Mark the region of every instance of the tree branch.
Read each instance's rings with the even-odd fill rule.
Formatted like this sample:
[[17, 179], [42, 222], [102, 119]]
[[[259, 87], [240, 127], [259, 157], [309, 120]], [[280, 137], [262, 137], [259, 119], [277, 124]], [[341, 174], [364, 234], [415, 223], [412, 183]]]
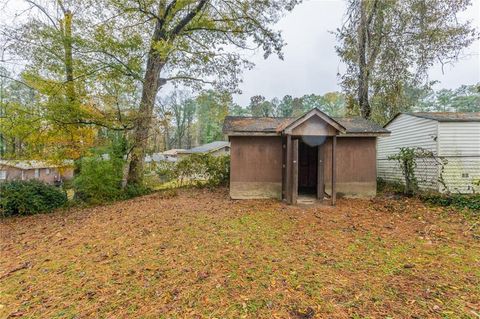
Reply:
[[178, 22], [178, 23], [173, 29], [170, 34], [172, 38], [179, 34], [188, 23], [201, 11], [208, 1], [209, 0], [200, 0], [200, 1], [196, 7], [191, 11], [182, 19]]

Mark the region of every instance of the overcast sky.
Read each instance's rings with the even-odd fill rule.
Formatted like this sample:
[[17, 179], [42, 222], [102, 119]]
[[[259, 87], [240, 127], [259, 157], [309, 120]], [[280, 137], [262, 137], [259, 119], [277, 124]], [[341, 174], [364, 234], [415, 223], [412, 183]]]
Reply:
[[[284, 62], [273, 56], [264, 61], [261, 52], [252, 56], [252, 60], [257, 66], [252, 70], [244, 72], [243, 83], [240, 87], [243, 94], [234, 96], [235, 101], [242, 105], [247, 105], [251, 96], [259, 94], [271, 98], [276, 96], [281, 97], [287, 94], [294, 96], [300, 96], [311, 93], [322, 94], [331, 91], [339, 90], [337, 74], [343, 68], [334, 48], [336, 43], [334, 35], [330, 33], [340, 26], [345, 10], [345, 2], [341, 0], [307, 0], [284, 17], [276, 27], [283, 31], [283, 38], [288, 43], [284, 49], [285, 57]], [[462, 60], [452, 67], [448, 66], [444, 68], [444, 75], [438, 65], [430, 71], [430, 79], [442, 82], [434, 88], [455, 88], [463, 84], [472, 84], [480, 82], [480, 42], [476, 41], [466, 52]], [[480, 0], [473, 0], [473, 6], [460, 17], [464, 19], [470, 19], [480, 30]]]
[[[287, 94], [294, 96], [300, 96], [312, 93], [319, 94], [339, 90], [337, 73], [342, 71], [342, 66], [334, 48], [336, 43], [335, 37], [331, 32], [336, 30], [341, 24], [345, 8], [345, 0], [304, 0], [304, 2], [283, 18], [275, 28], [283, 31], [283, 37], [287, 44], [284, 50], [285, 59], [281, 61], [275, 55], [264, 61], [262, 52], [251, 53], [251, 59], [256, 65], [253, 70], [245, 71], [243, 75], [243, 83], [239, 86], [244, 94], [234, 96], [234, 101], [245, 107], [249, 102], [251, 96], [260, 94], [270, 99], [276, 96], [280, 98]], [[452, 66], [445, 66], [443, 75], [440, 66], [434, 67], [430, 73], [430, 80], [437, 80], [441, 82], [434, 89], [447, 88], [455, 88], [463, 84], [474, 84], [480, 82], [480, 41], [476, 41], [472, 46], [467, 49], [461, 61]], [[4, 22], [17, 14], [25, 7], [25, 0], [0, 0], [0, 22]], [[480, 0], [472, 0], [473, 4], [467, 12], [462, 13], [461, 18], [471, 20], [480, 31]]]

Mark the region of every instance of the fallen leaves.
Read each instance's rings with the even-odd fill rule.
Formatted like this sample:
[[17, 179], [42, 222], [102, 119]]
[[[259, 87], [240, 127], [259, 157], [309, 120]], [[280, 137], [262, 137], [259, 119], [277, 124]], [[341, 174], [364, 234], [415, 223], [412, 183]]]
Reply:
[[135, 317], [204, 318], [275, 318], [430, 317], [446, 316], [451, 313], [475, 317], [480, 305], [480, 243], [470, 233], [478, 230], [478, 224], [468, 224], [460, 214], [442, 214], [439, 209], [427, 207], [414, 199], [391, 198], [359, 199], [340, 199], [337, 207], [323, 206], [290, 207], [276, 200], [256, 200], [232, 201], [225, 190], [184, 190], [173, 196], [157, 194], [104, 206], [0, 221], [0, 269], [6, 271], [0, 275], [0, 316], [51, 317], [104, 317], [127, 318]]

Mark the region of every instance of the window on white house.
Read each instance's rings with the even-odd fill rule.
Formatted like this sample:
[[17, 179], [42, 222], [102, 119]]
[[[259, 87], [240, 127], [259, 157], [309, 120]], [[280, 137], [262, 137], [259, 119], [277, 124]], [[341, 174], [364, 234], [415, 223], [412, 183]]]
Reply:
[[40, 170], [39, 169], [35, 169], [35, 178], [39, 178], [40, 176]]
[[46, 168], [46, 172], [45, 170], [46, 175], [50, 175], [50, 169], [48, 168]]
[[6, 180], [7, 174], [8, 173], [4, 170], [0, 170], [0, 180]]

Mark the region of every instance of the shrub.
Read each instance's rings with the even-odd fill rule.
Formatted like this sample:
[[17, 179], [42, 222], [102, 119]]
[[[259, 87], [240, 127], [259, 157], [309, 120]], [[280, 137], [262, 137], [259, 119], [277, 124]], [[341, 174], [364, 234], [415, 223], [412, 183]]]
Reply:
[[209, 177], [209, 183], [214, 186], [227, 185], [229, 181], [230, 173], [230, 156], [226, 155], [224, 156], [219, 156], [217, 157], [211, 156], [207, 162], [207, 174]]
[[400, 194], [404, 193], [405, 186], [401, 182], [395, 181], [387, 181], [382, 178], [377, 178], [377, 189], [379, 193], [391, 193]]
[[177, 163], [175, 175], [179, 177], [181, 184], [186, 180], [191, 180], [196, 181], [197, 186], [205, 185], [210, 186], [216, 186], [225, 185], [229, 178], [230, 156], [220, 156], [216, 157], [209, 154], [193, 154], [182, 159]]
[[128, 198], [132, 198], [144, 195], [151, 193], [152, 189], [144, 185], [127, 185], [123, 191], [123, 198], [128, 199]]
[[467, 195], [455, 194], [446, 195], [440, 194], [426, 194], [421, 196], [421, 199], [426, 202], [434, 205], [447, 207], [450, 206], [461, 209], [469, 209], [475, 211], [480, 212], [480, 194]]
[[73, 184], [75, 192], [75, 198], [89, 203], [96, 204], [121, 199], [123, 195], [122, 187], [123, 165], [123, 160], [112, 158], [107, 160], [100, 157], [95, 157], [91, 158], [83, 158], [80, 163], [80, 170], [74, 180]]
[[176, 167], [176, 163], [174, 162], [162, 161], [156, 164], [156, 173], [159, 177], [161, 182], [165, 183], [174, 180], [178, 178]]
[[220, 156], [216, 157], [209, 154], [193, 154], [179, 160], [177, 163], [162, 163], [157, 170], [157, 173], [163, 181], [167, 182], [173, 180], [178, 180], [182, 186], [187, 182], [192, 182], [197, 186], [201, 186], [205, 185], [214, 187], [215, 186], [226, 185], [229, 179], [230, 169], [230, 156]]
[[30, 180], [28, 181], [14, 181], [0, 184], [0, 211], [3, 216], [24, 215], [28, 215], [43, 212], [49, 212], [56, 208], [63, 206], [67, 201], [67, 195], [63, 190], [51, 185], [48, 185], [37, 180]]

